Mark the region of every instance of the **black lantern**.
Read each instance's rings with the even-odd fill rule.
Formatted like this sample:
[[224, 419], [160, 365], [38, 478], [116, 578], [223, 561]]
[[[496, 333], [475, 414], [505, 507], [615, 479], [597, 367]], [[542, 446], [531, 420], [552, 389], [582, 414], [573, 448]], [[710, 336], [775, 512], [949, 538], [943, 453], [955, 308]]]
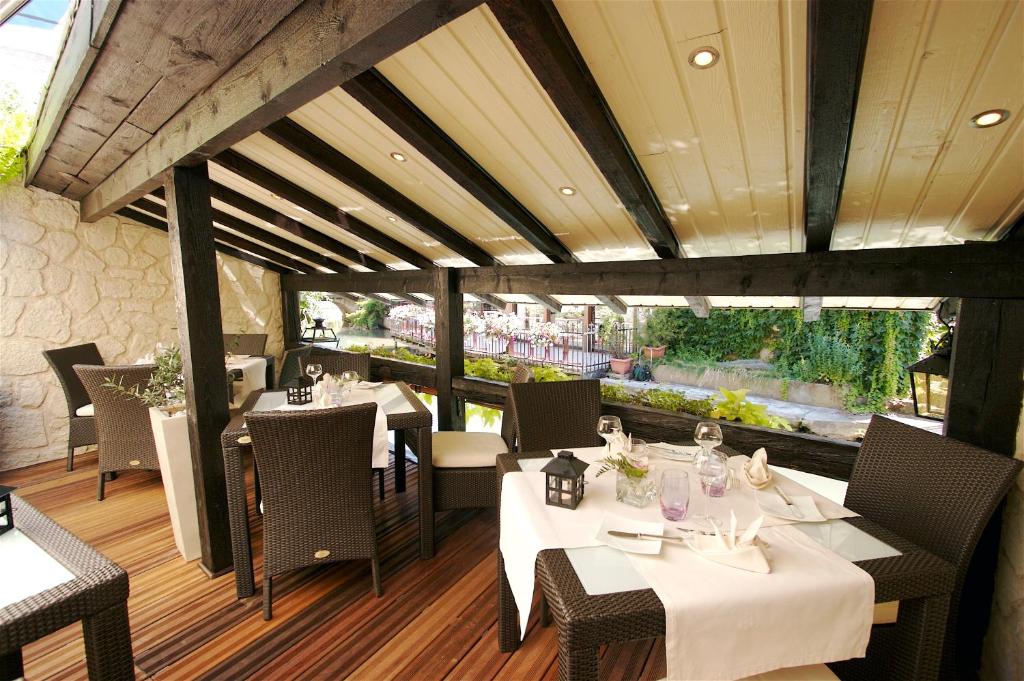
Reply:
[[931, 346], [932, 354], [906, 368], [910, 375], [910, 381], [915, 414], [920, 417], [936, 420], [943, 420], [946, 408], [948, 389], [948, 379], [952, 346], [953, 323], [952, 319], [955, 308], [955, 301], [945, 301], [939, 310], [938, 317], [947, 327], [946, 332]]
[[4, 486], [0, 486], [0, 535], [14, 528], [13, 510], [11, 500], [11, 494], [15, 488]]
[[583, 498], [584, 492], [584, 472], [590, 465], [576, 458], [572, 452], [563, 450], [541, 469], [546, 475], [546, 491], [545, 498], [546, 504], [571, 509], [575, 509]]
[[313, 383], [312, 379], [306, 376], [300, 376], [293, 384], [288, 386], [286, 390], [287, 394], [287, 402], [291, 405], [302, 405], [310, 403], [313, 398]]

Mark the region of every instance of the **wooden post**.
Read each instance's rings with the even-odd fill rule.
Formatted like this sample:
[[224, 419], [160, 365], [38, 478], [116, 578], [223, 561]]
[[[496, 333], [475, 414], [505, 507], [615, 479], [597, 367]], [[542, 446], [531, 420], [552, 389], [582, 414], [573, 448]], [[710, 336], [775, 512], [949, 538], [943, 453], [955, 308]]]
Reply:
[[458, 272], [451, 268], [437, 268], [435, 275], [434, 299], [435, 321], [436, 376], [436, 387], [438, 402], [438, 430], [465, 430], [463, 403], [452, 393], [452, 378], [464, 376], [463, 299], [462, 294], [458, 292]]
[[[1020, 419], [1024, 387], [1024, 300], [964, 298], [961, 302], [954, 335], [944, 432], [947, 436], [1009, 456], [1014, 456], [1016, 432]], [[989, 621], [1002, 520], [1001, 505], [982, 534], [966, 576], [956, 631], [957, 659], [957, 677], [976, 678], [980, 663], [982, 643]]]
[[587, 353], [591, 352], [593, 348], [593, 338], [589, 333], [590, 329], [595, 323], [595, 306], [586, 304], [582, 324], [582, 349], [585, 358]]
[[200, 567], [212, 577], [233, 567], [228, 518], [224, 465], [220, 441], [221, 433], [229, 419], [227, 387], [218, 279], [207, 167], [204, 163], [195, 167], [175, 167], [169, 171], [166, 187], [171, 269], [174, 290], [188, 409], [187, 414], [193, 470], [195, 479], [202, 556]]
[[299, 300], [301, 294], [297, 291], [292, 291], [282, 290], [281, 294], [282, 298], [282, 314], [284, 347], [288, 348], [293, 345], [300, 343], [302, 330], [301, 326], [300, 305]]

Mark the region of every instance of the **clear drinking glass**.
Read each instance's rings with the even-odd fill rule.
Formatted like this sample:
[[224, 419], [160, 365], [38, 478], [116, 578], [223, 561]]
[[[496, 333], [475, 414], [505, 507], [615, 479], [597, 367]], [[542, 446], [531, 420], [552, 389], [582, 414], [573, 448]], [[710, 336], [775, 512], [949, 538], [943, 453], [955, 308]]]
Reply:
[[601, 415], [599, 418], [597, 426], [597, 432], [606, 441], [606, 447], [610, 452], [610, 443], [615, 434], [622, 431], [622, 424], [620, 418], [616, 416]]
[[678, 469], [669, 469], [662, 472], [659, 493], [662, 516], [667, 520], [674, 521], [683, 520], [686, 516], [688, 509], [690, 494], [689, 477], [686, 471]]
[[322, 365], [317, 363], [306, 364], [306, 372], [312, 379], [315, 384], [323, 372]]
[[342, 385], [343, 391], [346, 395], [351, 393], [358, 383], [360, 379], [359, 373], [349, 370], [342, 373], [340, 379]]
[[649, 457], [647, 449], [647, 443], [641, 439], [633, 438], [631, 441], [631, 448], [626, 454], [631, 461], [639, 467], [644, 468], [649, 468]]
[[[724, 475], [727, 481], [728, 470], [725, 457], [720, 457], [712, 450], [722, 444], [723, 438], [720, 426], [716, 422], [705, 421], [698, 424], [694, 433], [694, 442], [702, 447], [702, 453], [696, 462], [697, 469], [701, 479], [704, 502], [704, 511], [702, 519], [707, 526], [714, 527], [719, 521], [710, 514], [709, 489], [717, 489], [717, 481]], [[718, 493], [710, 496], [720, 496], [724, 491], [724, 483]]]

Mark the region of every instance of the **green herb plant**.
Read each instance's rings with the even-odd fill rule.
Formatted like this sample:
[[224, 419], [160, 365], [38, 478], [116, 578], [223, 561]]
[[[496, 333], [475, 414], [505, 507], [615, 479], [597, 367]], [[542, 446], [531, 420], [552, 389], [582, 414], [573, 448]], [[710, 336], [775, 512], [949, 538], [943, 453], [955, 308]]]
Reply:
[[722, 398], [715, 403], [710, 415], [714, 418], [737, 421], [747, 424], [792, 431], [792, 427], [786, 419], [773, 415], [768, 414], [766, 406], [750, 402], [746, 397], [748, 389], [730, 390], [723, 388], [719, 388]]
[[155, 359], [156, 369], [143, 390], [137, 385], [126, 388], [123, 384], [123, 376], [116, 381], [109, 376], [102, 385], [113, 390], [127, 399], [138, 399], [148, 406], [160, 408], [166, 412], [172, 414], [185, 408], [185, 390], [181, 356], [179, 348], [172, 346], [157, 354]]
[[640, 479], [646, 477], [649, 471], [648, 468], [638, 466], [620, 453], [619, 455], [609, 456], [603, 458], [599, 461], [602, 465], [596, 474], [598, 476], [610, 471], [615, 470], [632, 479]]

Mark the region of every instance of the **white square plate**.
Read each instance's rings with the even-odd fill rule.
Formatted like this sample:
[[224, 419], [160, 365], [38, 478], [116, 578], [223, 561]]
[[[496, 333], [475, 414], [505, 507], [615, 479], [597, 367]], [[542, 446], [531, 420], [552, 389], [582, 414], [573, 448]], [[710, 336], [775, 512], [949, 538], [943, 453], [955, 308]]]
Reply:
[[604, 518], [596, 536], [597, 540], [606, 545], [628, 552], [654, 555], [660, 553], [662, 543], [661, 539], [632, 539], [612, 536], [608, 534], [609, 530], [658, 535], [664, 535], [664, 522], [651, 522], [628, 519], [608, 513]]

